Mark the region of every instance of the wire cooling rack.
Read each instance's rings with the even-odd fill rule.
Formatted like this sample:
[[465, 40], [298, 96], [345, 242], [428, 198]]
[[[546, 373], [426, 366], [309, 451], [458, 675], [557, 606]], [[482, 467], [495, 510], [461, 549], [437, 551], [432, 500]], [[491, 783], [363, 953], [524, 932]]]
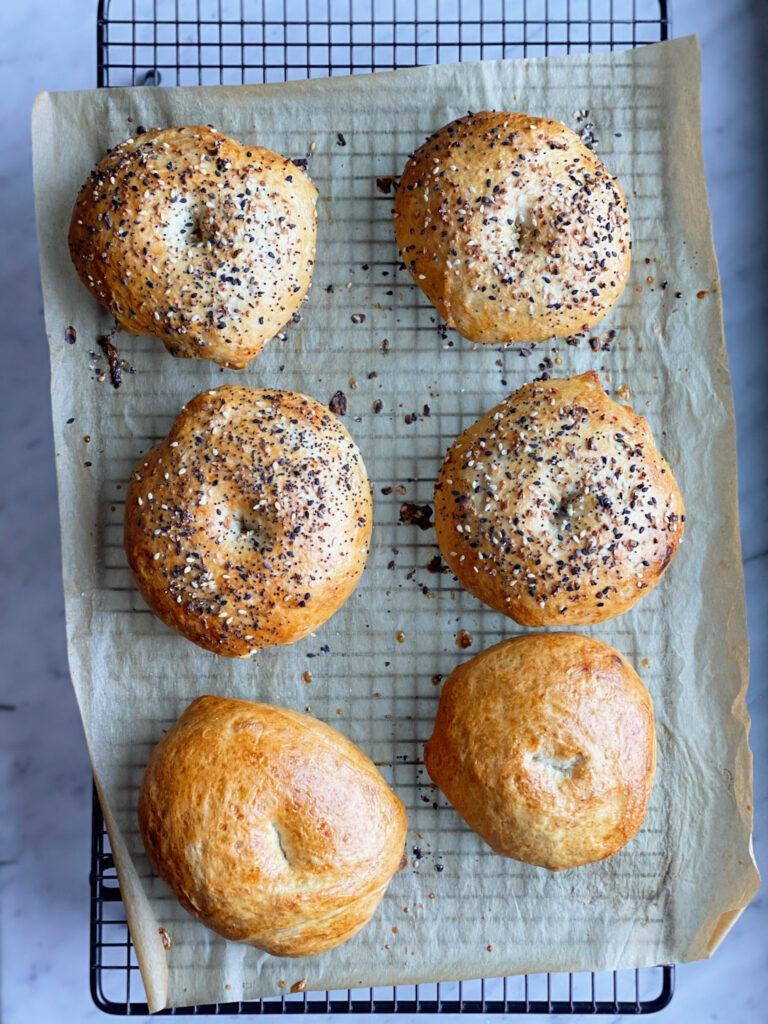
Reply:
[[[669, 5], [663, 0], [99, 0], [97, 28], [97, 78], [99, 86], [237, 84], [367, 72], [421, 64], [620, 49], [667, 39], [670, 31]], [[344, 1014], [403, 1013], [468, 1013], [651, 1014], [667, 1005], [673, 994], [674, 968], [667, 966], [614, 972], [536, 975], [463, 982], [287, 995], [279, 998], [168, 1010], [170, 1015], [335, 1013]], [[99, 803], [94, 791], [92, 824], [90, 970], [92, 996], [99, 1009], [112, 1014], [142, 1015], [148, 1010]]]
[[[528, 975], [497, 979], [295, 994], [269, 999], [163, 1010], [158, 1015], [244, 1015], [341, 1014], [345, 1015], [400, 1014], [588, 1014], [635, 1015], [656, 1013], [670, 1002], [674, 988], [674, 967], [666, 966], [613, 972]], [[91, 864], [90, 969], [92, 999], [101, 1010], [115, 1015], [142, 1015], [148, 1012], [134, 949], [130, 937], [101, 808], [94, 787]]]
[[461, 61], [623, 49], [667, 39], [671, 28], [668, 0], [99, 0], [97, 30], [97, 82], [99, 86], [241, 84], [388, 70], [399, 67]]

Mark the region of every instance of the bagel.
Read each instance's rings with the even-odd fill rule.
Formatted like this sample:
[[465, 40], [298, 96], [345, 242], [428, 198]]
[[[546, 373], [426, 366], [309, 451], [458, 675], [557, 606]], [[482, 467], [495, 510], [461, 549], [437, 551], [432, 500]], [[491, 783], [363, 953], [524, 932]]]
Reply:
[[195, 700], [158, 743], [145, 770], [139, 794], [138, 813], [140, 833], [151, 862], [185, 908], [207, 926], [227, 938], [251, 944], [275, 956], [311, 956], [345, 942], [371, 918], [401, 862], [406, 834], [406, 810], [368, 757], [338, 731], [309, 716], [285, 708], [206, 695]]
[[83, 283], [127, 333], [157, 335], [174, 356], [210, 359], [226, 367], [243, 368], [296, 312], [309, 288], [315, 253], [317, 191], [302, 170], [273, 151], [236, 142], [208, 126], [148, 130], [118, 145], [95, 167], [77, 197], [69, 232], [70, 255]]
[[198, 395], [183, 408], [167, 437], [136, 462], [126, 494], [124, 544], [129, 567], [147, 604], [163, 621], [203, 648], [230, 657], [247, 657], [263, 647], [293, 643], [311, 632], [338, 610], [356, 586], [364, 567], [372, 530], [372, 492], [359, 450], [338, 420], [314, 399], [295, 393], [227, 385]]
[[604, 642], [577, 634], [558, 632], [518, 637], [501, 642], [454, 669], [444, 685], [432, 736], [425, 746], [425, 764], [429, 774], [464, 820], [500, 855], [556, 871], [604, 859], [616, 853], [637, 833], [645, 818], [655, 776], [656, 756], [654, 715], [651, 698], [636, 672], [622, 655]]
[[396, 237], [402, 259], [417, 283], [448, 324], [471, 341], [486, 343], [529, 342], [567, 336], [590, 328], [614, 306], [625, 286], [630, 268], [630, 224], [626, 201], [617, 181], [575, 133], [557, 121], [516, 113], [483, 112], [460, 118], [431, 135], [407, 162], [396, 193], [394, 211]]
[[684, 502], [669, 466], [656, 449], [648, 423], [630, 408], [612, 400], [602, 388], [594, 370], [576, 377], [527, 383], [468, 428], [453, 444], [440, 471], [435, 493], [435, 523], [440, 550], [451, 571], [471, 594], [525, 626], [589, 624], [612, 618], [629, 609], [658, 583], [682, 540], [685, 516]]

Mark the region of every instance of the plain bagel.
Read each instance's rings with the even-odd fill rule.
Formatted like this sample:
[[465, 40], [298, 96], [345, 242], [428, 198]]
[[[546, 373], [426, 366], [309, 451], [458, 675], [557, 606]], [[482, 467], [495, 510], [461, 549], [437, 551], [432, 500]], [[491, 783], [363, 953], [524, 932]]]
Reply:
[[630, 267], [630, 224], [626, 201], [617, 181], [575, 133], [559, 122], [518, 113], [482, 112], [454, 120], [431, 136], [408, 161], [397, 189], [394, 212], [396, 236], [402, 259], [417, 283], [449, 325], [474, 342], [501, 343], [563, 337], [588, 329], [611, 309], [625, 287]]
[[317, 190], [301, 169], [271, 150], [241, 144], [206, 126], [147, 130], [113, 148], [94, 169], [77, 197], [69, 232], [70, 254], [83, 283], [128, 333], [157, 335], [173, 355], [209, 359], [231, 368], [243, 368], [296, 312], [309, 288], [315, 254]]
[[433, 733], [425, 748], [425, 764], [430, 776], [469, 825], [499, 854], [553, 870], [571, 868], [615, 855], [636, 833], [645, 819], [655, 774], [656, 758], [654, 713], [650, 695], [629, 662], [617, 650], [598, 640], [573, 633], [557, 632], [523, 636], [503, 641], [455, 668], [443, 687]]
[[248, 943], [277, 956], [301, 957], [320, 953], [349, 939], [371, 918], [401, 862], [406, 834], [406, 811], [370, 759], [340, 732], [307, 715], [272, 705], [208, 696], [197, 698], [163, 736], [151, 756], [142, 781], [138, 805], [139, 829], [150, 860], [184, 907], [208, 927], [232, 940]]
[[340, 422], [313, 398], [291, 392], [224, 386], [199, 394], [183, 408], [167, 437], [136, 462], [126, 496], [124, 540], [128, 563], [141, 592], [151, 609], [166, 623], [206, 650], [233, 657], [247, 657], [267, 645], [294, 643], [311, 632], [338, 610], [354, 589], [363, 570], [372, 531], [371, 490], [360, 452]]

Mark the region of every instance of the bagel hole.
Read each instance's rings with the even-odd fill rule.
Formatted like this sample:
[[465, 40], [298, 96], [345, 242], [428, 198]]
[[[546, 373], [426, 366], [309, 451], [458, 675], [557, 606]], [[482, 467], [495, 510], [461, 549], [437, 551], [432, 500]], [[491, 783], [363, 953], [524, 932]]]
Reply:
[[205, 240], [204, 222], [207, 211], [205, 207], [197, 203], [192, 202], [182, 203], [174, 203], [166, 226], [165, 240], [168, 247], [179, 252], [200, 246]]
[[185, 226], [185, 242], [188, 248], [200, 245], [204, 239], [202, 228], [202, 221], [198, 211], [197, 215], [192, 216]]
[[517, 256], [520, 252], [529, 250], [536, 241], [538, 236], [538, 229], [534, 223], [531, 205], [527, 197], [513, 192], [510, 196], [509, 201], [500, 213], [499, 218], [501, 222], [501, 243], [509, 261], [514, 264]]
[[262, 521], [257, 519], [252, 520], [244, 512], [233, 512], [231, 518], [229, 525], [229, 530], [233, 539], [238, 540], [255, 540], [260, 543], [264, 540], [264, 525]]
[[592, 510], [594, 502], [592, 498], [580, 491], [573, 490], [566, 493], [561, 499], [559, 504], [553, 510], [552, 516], [560, 533], [566, 531], [575, 534], [588, 527], [586, 519]]
[[283, 840], [280, 829], [276, 821], [271, 821], [270, 823], [277, 848], [279, 851], [287, 867], [290, 867], [290, 861]]
[[234, 513], [231, 520], [230, 529], [231, 533], [237, 538], [242, 537], [246, 537], [254, 533], [254, 527], [246, 518], [242, 513]]
[[549, 770], [552, 774], [563, 778], [572, 778], [585, 758], [579, 754], [569, 758], [559, 758], [553, 755], [541, 752], [536, 752], [531, 757], [532, 761], [542, 765]]
[[514, 220], [513, 230], [516, 243], [516, 252], [525, 251], [529, 250], [536, 242], [538, 235], [538, 231], [533, 221], [530, 209], [526, 209], [519, 210]]
[[232, 510], [222, 523], [224, 534], [221, 538], [223, 542], [249, 551], [262, 552], [266, 557], [273, 548], [273, 539], [268, 523], [258, 517], [258, 512], [251, 512], [248, 508], [239, 510]]

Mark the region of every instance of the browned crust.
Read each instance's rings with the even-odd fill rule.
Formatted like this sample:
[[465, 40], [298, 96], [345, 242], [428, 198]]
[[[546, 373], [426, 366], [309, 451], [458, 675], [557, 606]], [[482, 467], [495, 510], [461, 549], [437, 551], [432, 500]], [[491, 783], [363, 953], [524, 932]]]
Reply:
[[432, 736], [425, 747], [425, 763], [430, 776], [464, 819], [498, 854], [556, 871], [607, 858], [622, 848], [637, 832], [645, 818], [654, 778], [656, 759], [654, 716], [651, 699], [640, 678], [622, 655], [603, 642], [570, 632], [521, 636], [498, 644], [454, 669], [444, 686]]
[[570, 335], [590, 328], [614, 306], [625, 286], [631, 262], [630, 224], [626, 201], [618, 182], [573, 131], [559, 122], [518, 113], [484, 111], [463, 117], [441, 128], [419, 148], [406, 165], [395, 198], [395, 231], [402, 258], [415, 280], [449, 325], [474, 342], [492, 343], [537, 341]]
[[295, 957], [318, 954], [347, 940], [370, 919], [400, 863], [406, 835], [406, 810], [367, 756], [339, 732], [304, 714], [270, 705], [207, 696], [196, 699], [157, 745], [146, 768], [139, 795], [139, 828], [150, 860], [184, 907], [207, 926], [225, 937], [254, 945], [274, 955]]
[[156, 614], [184, 636], [208, 650], [231, 657], [246, 657], [264, 646], [293, 643], [327, 620], [352, 593], [363, 571], [372, 531], [372, 493], [360, 452], [340, 422], [314, 399], [297, 393], [225, 386], [199, 394], [183, 408], [167, 437], [136, 462], [126, 494], [124, 542], [129, 566], [144, 598]]
[[296, 312], [308, 290], [314, 261], [316, 230], [316, 188], [299, 168], [273, 151], [236, 142], [207, 126], [147, 130], [112, 149], [92, 172], [77, 197], [69, 232], [70, 255], [83, 283], [128, 333], [157, 335], [174, 356], [211, 359], [225, 366], [242, 369]]
[[455, 441], [442, 466], [435, 491], [435, 523], [438, 542], [448, 566], [467, 590], [490, 606], [526, 626], [590, 624], [604, 621], [628, 610], [658, 583], [677, 551], [684, 531], [685, 507], [671, 469], [656, 448], [648, 424], [631, 409], [610, 399], [594, 371], [574, 377], [526, 384], [478, 420]]

